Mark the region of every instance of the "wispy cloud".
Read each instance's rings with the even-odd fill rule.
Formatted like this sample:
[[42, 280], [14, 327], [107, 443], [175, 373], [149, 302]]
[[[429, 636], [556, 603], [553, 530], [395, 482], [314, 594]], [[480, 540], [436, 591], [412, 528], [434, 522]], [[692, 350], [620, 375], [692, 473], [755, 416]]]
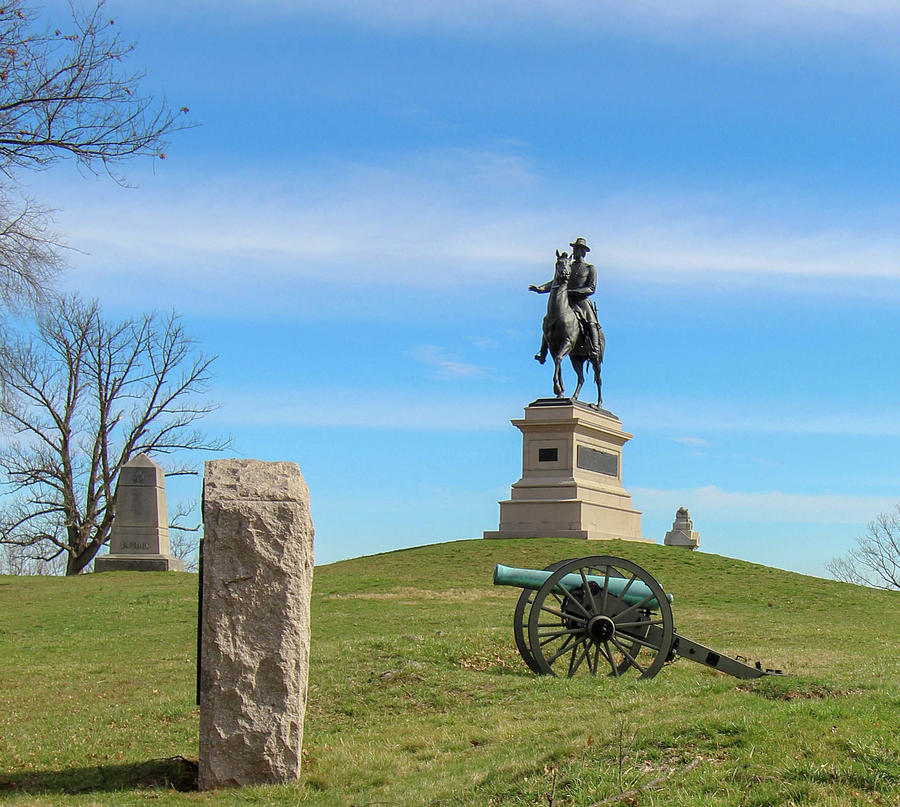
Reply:
[[441, 348], [431, 345], [423, 345], [411, 351], [412, 356], [420, 362], [433, 369], [432, 377], [444, 380], [473, 379], [488, 377], [487, 368], [453, 359]]
[[708, 447], [711, 445], [710, 441], [699, 437], [689, 436], [685, 436], [679, 437], [672, 438], [674, 442], [687, 446], [697, 448], [704, 447]]
[[[327, 402], [323, 402], [317, 390], [290, 388], [284, 383], [275, 390], [262, 386], [249, 393], [245, 390], [223, 390], [220, 397], [228, 403], [215, 416], [216, 420], [234, 424], [283, 424], [290, 427], [349, 426], [378, 429], [471, 430], [475, 431], [505, 429], [511, 412], [518, 412], [522, 404], [515, 392], [481, 393], [475, 391], [446, 393], [416, 391], [413, 404], [380, 387], [335, 387]], [[807, 407], [802, 415], [792, 414], [789, 405], [765, 402], [765, 415], [742, 409], [732, 400], [702, 399], [687, 400], [681, 399], [663, 400], [656, 396], [645, 398], [619, 398], [615, 411], [628, 413], [626, 427], [635, 432], [662, 435], [693, 448], [712, 446], [712, 440], [696, 436], [682, 437], [686, 432], [701, 431], [706, 434], [803, 435], [900, 437], [900, 423], [893, 412], [812, 410]], [[436, 350], [437, 370], [447, 372], [446, 378], [480, 378], [487, 369], [461, 362], [449, 361], [449, 368], [441, 368], [441, 350]]]
[[772, 191], [761, 205], [757, 196], [732, 193], [682, 194], [663, 189], [637, 194], [607, 189], [578, 191], [579, 202], [522, 158], [504, 153], [452, 150], [408, 155], [401, 161], [375, 166], [334, 164], [318, 172], [295, 172], [285, 178], [259, 174], [207, 178], [202, 182], [153, 181], [135, 193], [98, 184], [59, 187], [45, 193], [60, 206], [59, 229], [88, 256], [73, 256], [82, 286], [102, 283], [146, 297], [147, 287], [173, 285], [243, 301], [265, 290], [276, 301], [285, 285], [340, 287], [344, 295], [359, 286], [434, 289], [510, 286], [549, 273], [553, 247], [568, 244], [574, 232], [587, 236], [607, 270], [667, 283], [708, 284], [709, 279], [756, 278], [777, 286], [802, 281], [839, 281], [846, 278], [900, 281], [900, 210], [860, 209], [855, 219], [844, 211], [813, 210]]
[[893, 509], [897, 501], [891, 497], [808, 494], [778, 491], [749, 492], [724, 490], [714, 485], [696, 488], [676, 489], [664, 489], [633, 487], [629, 490], [637, 508], [673, 512], [680, 506], [688, 507], [697, 525], [704, 519], [711, 521], [721, 520], [763, 524], [781, 522], [827, 524], [865, 524], [881, 512]]
[[[787, 400], [758, 398], [751, 403], [743, 403], [734, 399], [710, 397], [681, 397], [672, 399], [635, 397], [620, 397], [617, 408], [628, 413], [628, 428], [667, 435], [678, 435], [686, 432], [756, 434], [900, 437], [900, 421], [892, 410], [860, 407], [856, 409], [835, 407], [823, 402], [818, 408], [806, 402], [801, 405]], [[699, 445], [675, 436], [676, 441], [689, 445]]]
[[252, 393], [223, 391], [224, 406], [211, 416], [210, 420], [230, 427], [271, 425], [286, 428], [351, 428], [423, 431], [494, 431], [508, 428], [509, 404], [503, 400], [444, 395], [439, 398], [419, 392], [406, 397], [380, 388], [366, 390], [333, 388], [325, 401], [318, 391], [281, 391], [276, 396], [262, 389]]
[[[347, 23], [394, 30], [407, 28], [458, 31], [484, 36], [508, 35], [535, 28], [545, 31], [573, 29], [579, 31], [628, 26], [637, 27], [663, 35], [686, 30], [694, 39], [723, 33], [746, 36], [755, 31], [798, 33], [842, 30], [853, 24], [892, 25], [900, 22], [900, 10], [892, 0], [750, 0], [726, 3], [716, 0], [629, 0], [463, 0], [392, 0], [234, 0], [217, 0], [215, 8], [251, 9], [254, 17], [310, 17], [339, 18]], [[189, 5], [201, 8], [212, 6], [212, 0], [199, 0]]]

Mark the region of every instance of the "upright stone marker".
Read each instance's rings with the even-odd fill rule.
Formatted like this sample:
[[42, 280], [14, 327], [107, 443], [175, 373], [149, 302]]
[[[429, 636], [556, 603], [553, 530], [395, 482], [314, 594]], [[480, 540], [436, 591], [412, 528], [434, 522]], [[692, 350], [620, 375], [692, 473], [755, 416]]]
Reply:
[[684, 507], [678, 507], [672, 529], [666, 533], [664, 540], [664, 544], [668, 546], [677, 546], [692, 549], [697, 549], [700, 545], [700, 533], [693, 530], [693, 524], [688, 509]]
[[303, 724], [305, 712], [310, 634], [309, 615], [313, 568], [313, 526], [310, 515], [308, 488], [298, 467], [295, 463], [232, 459], [205, 463], [203, 516], [204, 526], [202, 613], [200, 651], [200, 722], [199, 789], [288, 782], [299, 778]]
[[116, 494], [116, 512], [111, 531], [109, 554], [97, 557], [94, 562], [94, 572], [119, 570], [140, 571], [185, 571], [184, 561], [170, 556], [170, 551], [164, 470], [145, 454], [141, 454], [121, 467]]

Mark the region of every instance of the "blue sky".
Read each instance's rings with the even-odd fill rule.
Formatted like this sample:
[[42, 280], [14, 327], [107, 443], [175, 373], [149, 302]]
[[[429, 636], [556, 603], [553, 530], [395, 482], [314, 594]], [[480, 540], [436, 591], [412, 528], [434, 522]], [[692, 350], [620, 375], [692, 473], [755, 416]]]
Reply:
[[100, 298], [112, 314], [175, 307], [207, 352], [218, 354], [215, 396], [222, 406], [207, 426], [233, 435], [235, 456], [298, 462], [311, 488], [319, 562], [435, 541], [475, 537], [498, 526], [498, 505], [520, 473], [520, 435], [508, 422], [550, 389], [550, 370], [533, 362], [545, 302], [526, 287], [549, 279], [555, 250], [583, 235], [598, 270], [597, 306], [606, 334], [605, 403], [635, 436], [623, 459], [624, 480], [649, 537], [661, 542], [678, 506], [689, 506], [705, 550], [815, 574], [900, 497], [900, 390], [896, 354], [900, 325], [900, 155], [900, 7], [888, 1], [722, 2], [465, 1], [192, 2], [175, 11], [141, 0], [108, 0], [107, 9], [125, 35], [138, 41], [134, 64], [148, 70], [147, 87], [190, 109], [198, 127], [174, 136], [165, 161], [129, 164], [127, 189], [64, 167], [27, 179], [33, 196], [57, 208], [57, 227], [74, 249], [64, 284]]

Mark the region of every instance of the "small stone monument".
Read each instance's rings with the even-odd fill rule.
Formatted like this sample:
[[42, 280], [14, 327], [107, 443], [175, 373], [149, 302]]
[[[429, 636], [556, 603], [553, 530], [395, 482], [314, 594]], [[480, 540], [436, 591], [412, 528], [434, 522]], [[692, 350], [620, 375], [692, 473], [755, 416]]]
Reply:
[[94, 562], [94, 572], [121, 570], [134, 571], [185, 571], [184, 562], [170, 555], [164, 470], [145, 454], [141, 454], [120, 468], [116, 497], [116, 509], [110, 537], [109, 554], [97, 557]]
[[693, 530], [693, 526], [688, 509], [684, 507], [681, 507], [677, 510], [672, 529], [665, 534], [664, 544], [668, 546], [676, 546], [691, 549], [697, 549], [700, 545], [700, 533]]
[[204, 537], [201, 602], [199, 695], [200, 713], [199, 760], [199, 789], [204, 789], [290, 782], [299, 778], [307, 687], [314, 532], [310, 513], [308, 489], [298, 466], [294, 463], [231, 459], [206, 462], [203, 492]]

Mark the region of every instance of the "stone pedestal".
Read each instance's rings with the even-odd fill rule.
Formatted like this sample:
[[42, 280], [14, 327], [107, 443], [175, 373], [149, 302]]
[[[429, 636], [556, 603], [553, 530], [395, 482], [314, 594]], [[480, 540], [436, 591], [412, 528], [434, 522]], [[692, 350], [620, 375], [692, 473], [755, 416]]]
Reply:
[[252, 460], [223, 460], [206, 462], [204, 482], [203, 587], [201, 591], [199, 783], [200, 790], [233, 786], [291, 782], [300, 774], [302, 736], [306, 702], [310, 629], [309, 617], [313, 569], [313, 532], [307, 487], [297, 464], [286, 462], [263, 462]]
[[144, 453], [123, 465], [120, 471], [116, 493], [116, 512], [110, 535], [109, 554], [96, 557], [93, 571], [98, 572], [119, 570], [130, 571], [185, 571], [183, 560], [171, 557], [170, 552], [164, 471]]
[[500, 502], [500, 530], [484, 532], [484, 538], [549, 537], [570, 537], [588, 539], [616, 539], [648, 541], [641, 536], [641, 513], [632, 508], [630, 496], [622, 485], [622, 447], [633, 436], [622, 430], [620, 420], [611, 413], [573, 400], [552, 398], [538, 400], [526, 407], [524, 419], [511, 421], [523, 434], [523, 477], [512, 485], [511, 498]]
[[668, 546], [677, 546], [690, 549], [697, 549], [700, 544], [700, 536], [699, 532], [693, 530], [693, 525], [687, 508], [682, 507], [677, 510], [672, 529], [666, 533], [664, 540], [664, 544]]

